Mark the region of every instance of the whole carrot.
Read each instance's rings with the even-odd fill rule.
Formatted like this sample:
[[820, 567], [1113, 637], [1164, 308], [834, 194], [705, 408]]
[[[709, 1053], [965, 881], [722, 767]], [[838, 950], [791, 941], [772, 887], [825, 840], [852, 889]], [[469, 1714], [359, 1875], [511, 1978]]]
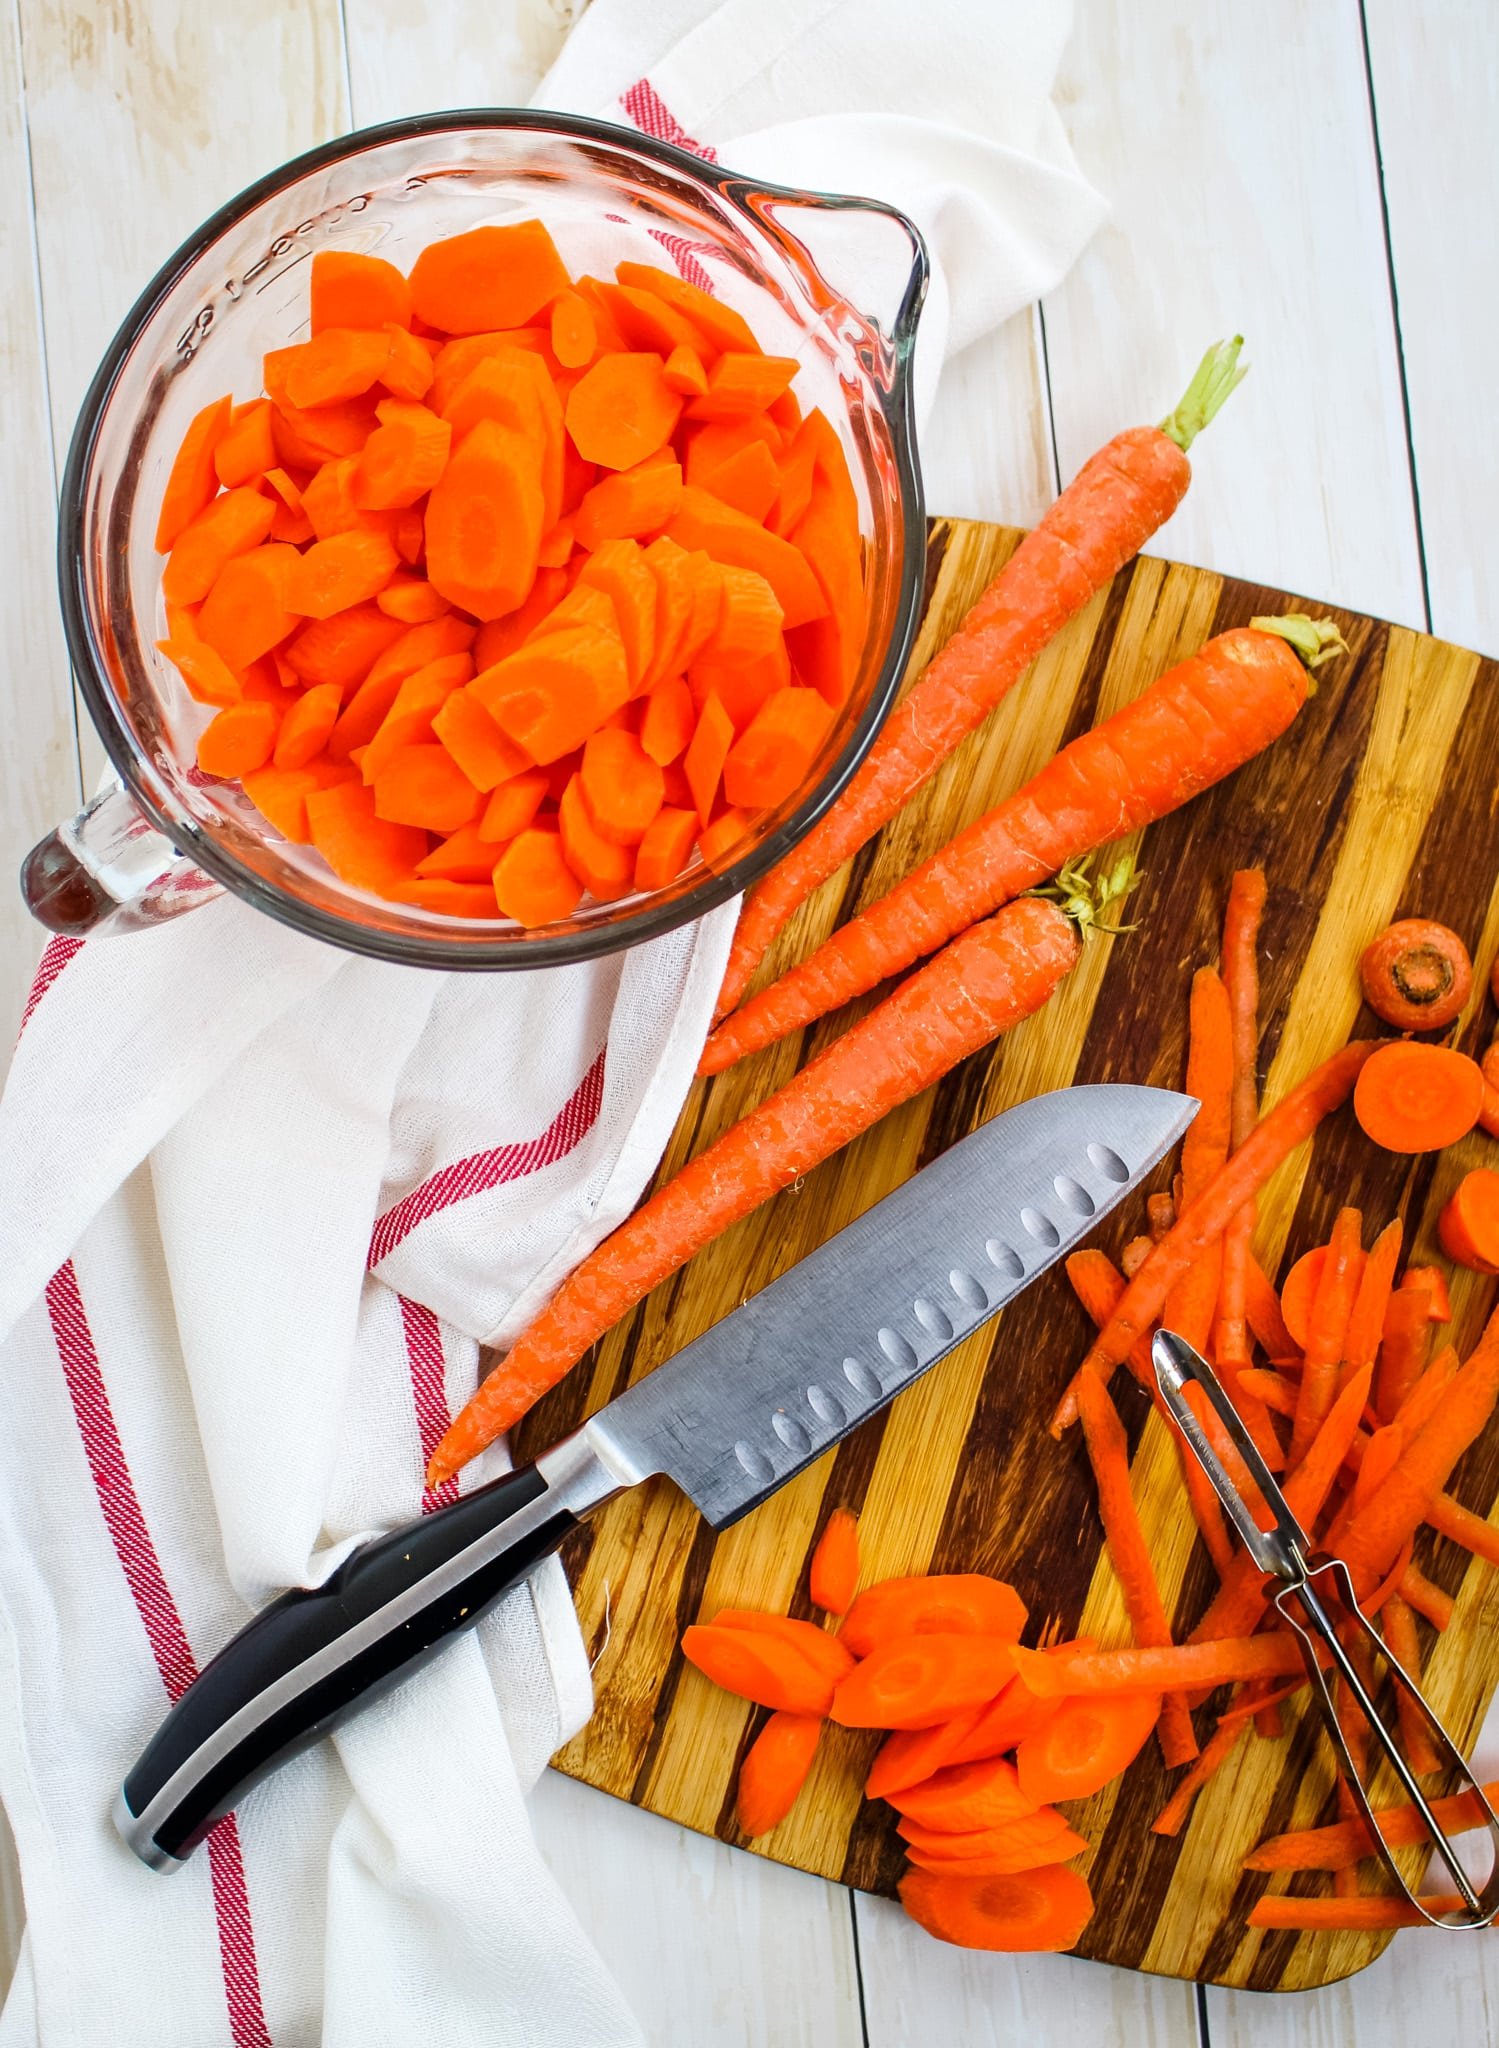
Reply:
[[1218, 636], [1145, 689], [1140, 697], [1061, 750], [1028, 784], [966, 829], [804, 961], [726, 1020], [707, 1042], [698, 1071], [711, 1074], [835, 1008], [936, 948], [975, 920], [1089, 850], [1162, 817], [1251, 759], [1288, 727], [1307, 697], [1307, 671], [1343, 649], [1331, 621], [1259, 619]]
[[1208, 350], [1180, 404], [1159, 426], [1123, 431], [1090, 459], [964, 618], [957, 632], [895, 709], [859, 772], [827, 817], [749, 894], [735, 936], [716, 1013], [721, 1018], [739, 1003], [756, 966], [782, 925], [805, 898], [879, 830], [1013, 687], [1035, 656], [1140, 549], [1178, 507], [1192, 476], [1185, 452], [1248, 371], [1238, 362], [1242, 336]]
[[[1356, 1041], [1338, 1051], [1309, 1074], [1282, 1099], [1151, 1254], [1127, 1288], [1108, 1326], [1100, 1333], [1080, 1368], [1108, 1376], [1157, 1316], [1173, 1283], [1205, 1246], [1220, 1237], [1230, 1217], [1254, 1194], [1288, 1155], [1315, 1130], [1321, 1119], [1347, 1099], [1362, 1067], [1374, 1049], [1375, 1041]], [[1056, 1435], [1076, 1418], [1076, 1396], [1070, 1387], [1050, 1425]]]
[[448, 1477], [518, 1419], [636, 1302], [725, 1229], [1045, 1002], [1079, 957], [1077, 925], [1053, 903], [1034, 897], [1019, 900], [957, 941], [669, 1180], [580, 1264], [454, 1421], [431, 1460], [428, 1472]]

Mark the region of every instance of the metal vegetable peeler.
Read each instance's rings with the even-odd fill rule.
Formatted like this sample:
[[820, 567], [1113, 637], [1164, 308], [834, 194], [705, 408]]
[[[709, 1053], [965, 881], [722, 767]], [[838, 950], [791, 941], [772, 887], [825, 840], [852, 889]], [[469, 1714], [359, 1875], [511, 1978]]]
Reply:
[[[1296, 1520], [1212, 1368], [1183, 1338], [1163, 1329], [1152, 1340], [1152, 1359], [1160, 1392], [1256, 1564], [1280, 1582], [1272, 1602], [1296, 1634], [1317, 1702], [1370, 1837], [1402, 1893], [1430, 1925], [1458, 1930], [1486, 1930], [1499, 1914], [1499, 1821], [1467, 1763], [1415, 1683], [1359, 1608], [1351, 1574], [1340, 1558], [1313, 1555], [1309, 1539]], [[1457, 1790], [1472, 1791], [1486, 1817], [1495, 1852], [1489, 1875], [1480, 1891], [1466, 1872], [1454, 1846], [1438, 1824], [1394, 1733], [1377, 1711], [1338, 1630], [1360, 1628], [1393, 1681], [1413, 1701], [1435, 1737], [1443, 1760], [1460, 1775]], [[1430, 1834], [1435, 1849], [1464, 1905], [1451, 1915], [1435, 1915], [1407, 1883], [1381, 1835], [1336, 1710], [1328, 1666], [1341, 1679]], [[1184, 1393], [1189, 1381], [1203, 1389], [1274, 1520], [1264, 1529], [1224, 1468]]]

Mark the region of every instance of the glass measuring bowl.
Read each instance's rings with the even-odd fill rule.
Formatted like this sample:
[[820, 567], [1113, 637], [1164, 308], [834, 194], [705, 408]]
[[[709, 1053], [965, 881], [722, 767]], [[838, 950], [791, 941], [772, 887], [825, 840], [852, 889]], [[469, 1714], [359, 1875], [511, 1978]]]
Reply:
[[[247, 190], [204, 224], [149, 285], [116, 336], [89, 390], [74, 434], [60, 500], [59, 573], [68, 647], [85, 701], [121, 781], [35, 847], [21, 870], [26, 903], [44, 925], [71, 934], [142, 929], [229, 891], [289, 925], [356, 952], [432, 968], [528, 968], [606, 953], [655, 937], [746, 888], [821, 817], [862, 760], [891, 702], [915, 632], [924, 557], [923, 505], [910, 408], [910, 361], [928, 267], [916, 227], [884, 203], [799, 192], [736, 176], [672, 146], [602, 122], [552, 113], [481, 109], [421, 117], [359, 132], [300, 157]], [[205, 778], [195, 766], [196, 738], [209, 717], [154, 645], [166, 632], [153, 534], [171, 458], [192, 415], [227, 390], [239, 401], [259, 394], [264, 353], [306, 336], [310, 256], [324, 248], [377, 253], [407, 270], [425, 244], [475, 226], [540, 216], [571, 271], [609, 274], [622, 257], [674, 268], [745, 315], [766, 351], [799, 359], [794, 389], [804, 409], [820, 405], [843, 441], [858, 499], [869, 598], [867, 635], [849, 699], [801, 789], [753, 822], [726, 864], [695, 863], [668, 887], [605, 905], [586, 900], [568, 919], [528, 932], [507, 918], [465, 919], [387, 902], [336, 878], [312, 848], [283, 840], [235, 785]], [[825, 275], [824, 261], [858, 270], [861, 307]]]

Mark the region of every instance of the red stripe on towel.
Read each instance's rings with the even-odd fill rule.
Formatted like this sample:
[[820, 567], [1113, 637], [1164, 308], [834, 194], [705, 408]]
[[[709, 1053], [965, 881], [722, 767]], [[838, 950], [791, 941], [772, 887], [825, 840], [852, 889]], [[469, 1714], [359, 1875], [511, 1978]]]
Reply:
[[[73, 1265], [69, 1260], [47, 1283], [46, 1300], [56, 1346], [105, 1525], [138, 1611], [167, 1696], [174, 1704], [197, 1674], [197, 1666], [148, 1529], [118, 1433]], [[225, 1993], [234, 2048], [272, 2048], [262, 2003], [253, 1928], [236, 1819], [231, 1813], [209, 1832], [207, 1847]]]
[[18, 1032], [24, 1030], [36, 1008], [68, 963], [83, 949], [83, 939], [56, 934], [49, 940], [41, 956], [24, 1008]]
[[629, 87], [621, 97], [621, 104], [632, 122], [643, 132], [657, 139], [691, 152], [709, 162], [717, 162], [717, 152], [709, 145], [694, 138], [683, 128], [647, 79], [641, 78]]
[[550, 1124], [538, 1137], [473, 1155], [440, 1169], [376, 1220], [367, 1259], [367, 1268], [373, 1269], [425, 1220], [461, 1201], [532, 1174], [568, 1155], [595, 1125], [602, 1101], [607, 1047], [601, 1051], [574, 1092]]
[[[446, 1396], [440, 1323], [430, 1308], [398, 1294], [424, 1471], [451, 1422]], [[420, 1511], [426, 1515], [456, 1499], [460, 1491], [456, 1473], [434, 1488], [424, 1485]]]

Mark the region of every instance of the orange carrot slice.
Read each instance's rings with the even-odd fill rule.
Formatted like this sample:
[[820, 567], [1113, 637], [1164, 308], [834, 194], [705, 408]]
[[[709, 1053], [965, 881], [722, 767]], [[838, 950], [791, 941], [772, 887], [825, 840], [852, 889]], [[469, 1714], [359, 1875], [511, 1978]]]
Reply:
[[428, 245], [417, 258], [410, 273], [411, 308], [427, 325], [448, 334], [464, 336], [490, 330], [520, 328], [571, 284], [548, 230], [536, 219], [502, 226], [481, 227]]
[[629, 469], [660, 449], [672, 435], [682, 408], [682, 398], [666, 384], [661, 356], [647, 353], [612, 353], [601, 357], [583, 376], [568, 395], [565, 412], [567, 430], [581, 456], [614, 472]]
[[237, 703], [242, 695], [239, 682], [222, 657], [215, 649], [198, 639], [170, 639], [157, 640], [156, 646], [177, 668], [192, 695], [197, 701], [223, 707]]
[[432, 729], [471, 783], [480, 791], [489, 792], [532, 766], [529, 757], [504, 733], [468, 689], [455, 689], [433, 717]]
[[555, 830], [533, 825], [519, 832], [505, 847], [494, 870], [494, 888], [500, 910], [522, 925], [531, 929], [568, 918], [582, 897], [583, 887], [565, 859], [559, 835]]
[[312, 259], [310, 277], [311, 329], [314, 336], [329, 328], [383, 329], [388, 322], [406, 327], [412, 314], [410, 292], [403, 272], [386, 260], [362, 253], [328, 249], [316, 251]]
[[817, 691], [791, 686], [774, 691], [732, 745], [723, 767], [723, 791], [730, 802], [745, 809], [768, 809], [790, 798], [805, 782], [832, 721], [832, 709]]
[[272, 755], [279, 720], [273, 706], [251, 702], [234, 704], [219, 711], [198, 739], [197, 764], [204, 773], [232, 780], [265, 765]]
[[656, 891], [668, 887], [686, 868], [701, 826], [696, 811], [663, 806], [651, 823], [635, 851], [634, 886], [641, 891]]
[[600, 834], [624, 847], [636, 846], [663, 805], [664, 783], [660, 767], [645, 751], [637, 738], [623, 730], [598, 730], [591, 735], [584, 745], [580, 780], [589, 815]]
[[797, 548], [704, 490], [685, 485], [678, 509], [665, 529], [670, 537], [687, 550], [700, 549], [720, 564], [756, 570], [770, 585], [782, 607], [785, 626], [789, 629], [825, 615], [828, 603], [805, 557]]
[[308, 824], [312, 843], [339, 877], [354, 886], [384, 894], [396, 881], [407, 878], [428, 847], [426, 834], [419, 829], [382, 820], [376, 815], [374, 792], [357, 783], [346, 783], [314, 792], [306, 798]]
[[228, 489], [252, 483], [277, 463], [271, 424], [272, 407], [267, 399], [251, 402], [235, 414], [216, 446], [214, 453], [214, 468], [218, 481]]
[[1085, 1879], [1062, 1864], [1020, 1873], [977, 1877], [943, 1875], [913, 1868], [900, 1880], [899, 1893], [904, 1910], [935, 1938], [963, 1947], [1004, 1952], [1060, 1952], [1073, 1948], [1090, 1919], [1094, 1902]]
[[474, 679], [473, 694], [500, 726], [536, 763], [547, 765], [580, 747], [605, 718], [628, 699], [629, 685], [623, 647], [618, 635], [585, 625], [534, 640]]
[[198, 614], [198, 630], [203, 640], [217, 650], [235, 673], [241, 672], [282, 642], [297, 627], [298, 619], [287, 600], [287, 585], [299, 558], [295, 549], [283, 543], [269, 543], [235, 556], [221, 569]]
[[[984, 1574], [930, 1574], [889, 1579], [866, 1588], [852, 1604], [839, 1630], [839, 1638], [855, 1657], [865, 1657], [878, 1647], [899, 1638], [928, 1634], [986, 1634], [1008, 1643], [1018, 1642], [1027, 1618], [1027, 1609], [1012, 1585]], [[1008, 1668], [1002, 1672], [1002, 1681], [1013, 1675]]]
[[915, 1728], [941, 1721], [960, 1709], [990, 1699], [1013, 1670], [1014, 1646], [992, 1637], [933, 1633], [892, 1639], [870, 1651], [839, 1686], [830, 1711], [834, 1719], [850, 1727]]
[[694, 1624], [683, 1633], [681, 1648], [686, 1658], [717, 1686], [762, 1706], [800, 1715], [824, 1716], [832, 1702], [834, 1685], [826, 1667], [814, 1662], [800, 1645], [784, 1636], [753, 1630]]
[[495, 843], [510, 841], [532, 823], [548, 793], [549, 778], [545, 770], [527, 770], [509, 779], [493, 791], [478, 828], [482, 838]]
[[377, 816], [390, 822], [421, 827], [439, 833], [449, 833], [476, 821], [484, 801], [480, 791], [471, 783], [445, 748], [438, 743], [418, 742], [395, 748], [373, 778]]
[[535, 577], [544, 519], [540, 453], [535, 444], [488, 420], [475, 427], [453, 454], [429, 497], [426, 519], [428, 580], [451, 602], [482, 620], [499, 617], [521, 605]]
[[1015, 1766], [1002, 1757], [941, 1769], [916, 1786], [887, 1795], [900, 1813], [929, 1827], [968, 1830], [998, 1826], [1034, 1814], [1043, 1802], [1026, 1795]]
[[322, 751], [337, 720], [341, 705], [341, 693], [334, 684], [317, 685], [302, 694], [281, 721], [274, 752], [274, 765], [279, 769], [297, 769], [305, 766]]
[[853, 1602], [857, 1588], [859, 1572], [858, 1524], [856, 1516], [847, 1508], [835, 1508], [829, 1516], [812, 1556], [808, 1588], [814, 1605], [834, 1614], [845, 1615]]
[[564, 852], [569, 865], [590, 893], [601, 902], [615, 901], [629, 890], [635, 865], [630, 848], [602, 834], [590, 815], [583, 793], [581, 775], [570, 776], [558, 805], [558, 819]]
[[260, 545], [265, 540], [276, 509], [272, 501], [251, 488], [244, 488], [222, 494], [181, 529], [163, 572], [162, 587], [166, 602], [176, 605], [195, 604], [205, 597], [228, 562], [234, 557]]
[[817, 1716], [773, 1712], [742, 1761], [737, 1782], [736, 1808], [741, 1830], [752, 1839], [770, 1832], [790, 1811], [810, 1771], [823, 1723]]
[[355, 460], [350, 485], [353, 502], [363, 510], [400, 509], [412, 506], [436, 486], [447, 465], [453, 434], [452, 426], [424, 405], [387, 398], [377, 406], [378, 425]]
[[1016, 1753], [1017, 1780], [1022, 1791], [1036, 1806], [1052, 1800], [1086, 1797], [1105, 1786], [1134, 1760], [1160, 1719], [1161, 1696], [1141, 1691], [1110, 1698], [1069, 1699], [1045, 1725], [1019, 1743]]
[[214, 497], [218, 484], [215, 466], [216, 447], [231, 423], [232, 400], [227, 396], [209, 403], [191, 421], [178, 448], [166, 481], [154, 541], [156, 552], [165, 554], [174, 548], [183, 531], [203, 513]]
[[314, 543], [289, 566], [284, 583], [285, 609], [322, 620], [375, 597], [395, 572], [399, 557], [388, 539], [376, 533], [356, 530], [336, 534]]

